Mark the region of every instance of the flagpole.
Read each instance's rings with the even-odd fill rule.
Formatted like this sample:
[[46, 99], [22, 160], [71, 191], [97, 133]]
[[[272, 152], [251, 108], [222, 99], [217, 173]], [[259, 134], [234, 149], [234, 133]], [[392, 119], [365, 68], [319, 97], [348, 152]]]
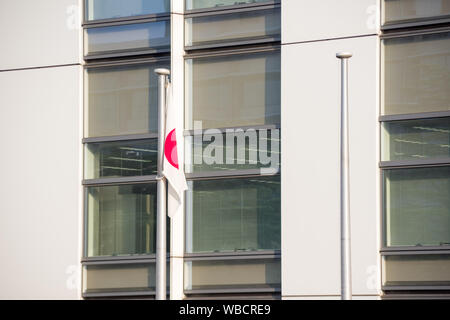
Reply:
[[340, 140], [340, 213], [341, 243], [341, 300], [352, 300], [351, 264], [351, 249], [350, 226], [349, 188], [349, 157], [348, 114], [348, 59], [352, 57], [351, 53], [342, 52], [336, 54], [336, 57], [341, 60], [341, 117]]
[[352, 54], [347, 52], [341, 52], [336, 54], [336, 58], [341, 59], [341, 300], [352, 300], [352, 280], [351, 257], [350, 224], [350, 191], [349, 170], [348, 125], [348, 61], [352, 56]]
[[163, 176], [162, 171], [164, 152], [165, 129], [166, 115], [166, 85], [168, 81], [169, 70], [160, 68], [155, 70], [155, 72], [158, 76], [158, 147], [157, 170], [157, 219], [156, 242], [156, 300], [166, 300], [167, 296], [166, 291], [166, 266], [167, 262], [166, 253], [167, 252], [166, 245], [167, 241], [166, 236], [166, 211], [166, 180]]

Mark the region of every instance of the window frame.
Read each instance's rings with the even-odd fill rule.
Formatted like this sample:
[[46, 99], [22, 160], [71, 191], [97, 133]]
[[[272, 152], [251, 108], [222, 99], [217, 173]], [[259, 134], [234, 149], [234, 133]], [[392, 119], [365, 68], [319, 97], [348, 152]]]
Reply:
[[440, 16], [423, 17], [423, 18], [408, 19], [391, 22], [385, 22], [385, 6], [384, 4], [386, 0], [380, 0], [380, 17], [381, 31], [387, 32], [392, 30], [395, 31], [396, 29], [420, 27], [432, 25], [436, 25], [445, 24], [450, 22], [450, 15]]
[[86, 18], [88, 10], [87, 9], [87, 0], [83, 0], [82, 7], [82, 27], [87, 29], [90, 25], [103, 24], [114, 25], [115, 22], [120, 22], [135, 21], [149, 19], [170, 18], [170, 10], [169, 12], [150, 14], [139, 15], [114, 18], [101, 19], [91, 20], [87, 20]]
[[156, 49], [137, 48], [120, 50], [108, 51], [97, 53], [86, 54], [85, 47], [87, 39], [87, 30], [92, 28], [111, 27], [125, 25], [142, 24], [146, 23], [159, 22], [166, 21], [164, 22], [169, 22], [170, 27], [170, 14], [160, 17], [153, 17], [137, 19], [114, 19], [110, 22], [98, 22], [86, 24], [83, 25], [83, 30], [82, 34], [83, 40], [83, 59], [87, 61], [99, 59], [104, 59], [125, 57], [134, 56], [150, 55], [170, 53], [172, 48]]
[[[88, 221], [88, 187], [96, 187], [118, 185], [145, 184], [157, 183], [157, 175], [149, 175], [126, 177], [111, 178], [85, 179], [84, 173], [86, 165], [85, 160], [86, 145], [93, 143], [111, 142], [142, 141], [159, 138], [157, 133], [130, 134], [95, 137], [85, 137], [86, 120], [85, 116], [88, 107], [86, 99], [88, 93], [88, 89], [85, 84], [85, 78], [88, 70], [97, 68], [142, 65], [165, 62], [171, 64], [171, 48], [160, 50], [144, 50], [136, 49], [124, 50], [111, 53], [85, 55], [84, 47], [86, 34], [85, 30], [90, 28], [115, 26], [160, 21], [171, 21], [171, 12], [143, 15], [86, 21], [86, 0], [82, 4], [82, 18], [83, 68], [83, 93], [82, 110], [83, 116], [82, 139], [82, 176], [81, 185], [83, 189], [82, 238], [82, 253], [81, 257], [82, 279], [85, 266], [135, 264], [156, 263], [156, 254], [135, 254], [119, 256], [99, 256], [87, 257], [88, 235], [87, 231]], [[126, 291], [114, 290], [95, 293], [84, 292], [83, 286], [81, 292], [82, 298], [114, 298], [141, 297], [153, 299], [157, 293], [153, 290], [133, 291]], [[167, 263], [170, 263], [170, 255], [167, 255]], [[167, 287], [168, 296], [171, 290]]]
[[[260, 40], [228, 41], [218, 44], [213, 44], [193, 46], [185, 46], [185, 32], [182, 39], [185, 52], [184, 59], [184, 65], [188, 59], [234, 56], [245, 54], [272, 52], [281, 52], [281, 38], [269, 38]], [[185, 220], [184, 230], [183, 263], [194, 261], [223, 261], [253, 259], [268, 259], [281, 260], [281, 250], [264, 250], [240, 252], [230, 252], [186, 253], [186, 237], [189, 226]], [[244, 4], [212, 8], [186, 10], [186, 1], [184, 1], [185, 14], [183, 23], [185, 26], [185, 20], [192, 17], [207, 16], [215, 16], [226, 14], [281, 8], [281, 0], [275, 0], [262, 3]], [[275, 172], [261, 174], [261, 169], [253, 169], [222, 171], [211, 171], [191, 173], [186, 173], [186, 181], [215, 180], [221, 180], [237, 178], [250, 178], [270, 176], [281, 176], [281, 167]], [[254, 294], [272, 294], [276, 296], [281, 293], [281, 283], [279, 288], [229, 288], [225, 289], [221, 288], [183, 290], [187, 298], [198, 297], [204, 294], [223, 296], [230, 294], [242, 294], [247, 296]], [[221, 133], [226, 133], [226, 129], [267, 129], [271, 130], [276, 129], [281, 130], [281, 122], [276, 124], [240, 126], [217, 128]], [[196, 130], [183, 128], [183, 139], [197, 135], [202, 135], [209, 129]], [[185, 93], [183, 98], [184, 112], [183, 126], [185, 126], [187, 102]], [[184, 75], [185, 80], [187, 71], [185, 66]]]
[[186, 0], [183, 0], [183, 8], [185, 15], [186, 16], [191, 14], [211, 12], [214, 12], [214, 14], [221, 11], [227, 11], [245, 8], [251, 8], [251, 9], [263, 6], [268, 6], [281, 4], [281, 0], [269, 0], [262, 2], [237, 4], [217, 7], [210, 7], [206, 8], [192, 9], [188, 10], [186, 6]]
[[[275, 261], [279, 260], [281, 263], [281, 250], [264, 250], [264, 252], [235, 252], [213, 253], [184, 253], [183, 263], [197, 261], [220, 261], [261, 260], [271, 260]], [[183, 289], [185, 294], [189, 296], [205, 294], [226, 294], [233, 293], [231, 294], [240, 293], [281, 293], [281, 285], [280, 287], [270, 288], [229, 288], [199, 289], [191, 289], [189, 290]]]
[[[381, 236], [379, 240], [379, 251], [381, 260], [385, 256], [412, 255], [450, 254], [450, 245], [417, 247], [413, 246], [385, 246], [385, 240], [387, 235], [386, 224], [386, 213], [385, 206], [386, 202], [385, 175], [385, 170], [394, 169], [445, 167], [450, 166], [450, 157], [436, 159], [381, 161], [383, 143], [382, 134], [382, 124], [386, 122], [391, 122], [409, 120], [425, 120], [439, 118], [446, 118], [450, 117], [450, 110], [433, 112], [410, 113], [389, 115], [383, 115], [385, 90], [384, 73], [385, 60], [383, 39], [405, 38], [414, 36], [436, 34], [450, 32], [450, 17], [445, 19], [433, 19], [433, 17], [422, 19], [420, 21], [396, 23], [384, 24], [384, 1], [381, 1], [382, 14], [380, 42], [380, 56], [379, 65], [380, 77], [379, 81], [380, 87], [380, 101], [378, 123], [379, 121], [379, 158], [378, 169], [380, 173], [380, 227]], [[396, 298], [394, 296], [403, 294], [407, 291], [412, 291], [413, 297], [428, 297], [438, 294], [444, 290], [450, 290], [449, 286], [434, 286], [420, 285], [410, 286], [406, 285], [402, 286], [386, 286], [381, 283], [382, 299]], [[381, 265], [381, 274], [384, 276], [385, 271]]]
[[[279, 1], [274, 1], [266, 3], [255, 3], [247, 5], [238, 5], [228, 6], [225, 8], [214, 8], [190, 10], [185, 11], [184, 20], [184, 29], [186, 25], [186, 20], [190, 18], [216, 16], [227, 15], [235, 13], [258, 12], [266, 10], [275, 9], [281, 10], [281, 5]], [[245, 45], [269, 44], [278, 42], [281, 43], [281, 34], [277, 37], [266, 37], [262, 39], [247, 40], [229, 40], [218, 43], [186, 46], [186, 34], [184, 31], [183, 38], [183, 42], [184, 50], [188, 52], [198, 50], [220, 48], [224, 48]], [[281, 24], [280, 29], [281, 31]]]
[[[264, 53], [279, 52], [281, 57], [281, 45], [276, 43], [270, 43], [261, 45], [253, 46], [233, 47], [228, 49], [220, 48], [216, 50], [199, 50], [191, 52], [187, 52], [184, 56], [184, 64], [185, 66], [187, 60], [199, 58], [208, 58], [232, 56], [238, 56], [242, 54]], [[226, 133], [226, 129], [253, 129], [257, 130], [262, 129], [281, 129], [281, 120], [280, 123], [275, 124], [259, 125], [234, 126], [215, 128], [221, 131], [221, 133]], [[183, 127], [183, 139], [187, 136], [194, 136], [195, 134], [194, 129], [187, 129]], [[187, 113], [186, 112], [186, 107], [187, 103], [186, 99], [186, 95], [184, 92], [183, 103], [184, 108], [183, 119], [184, 127], [185, 126]], [[184, 67], [183, 79], [186, 86], [187, 67]], [[202, 135], [207, 129], [202, 129]], [[280, 102], [280, 108], [281, 106], [281, 100]], [[281, 108], [280, 113], [281, 115]]]
[[87, 123], [86, 120], [86, 112], [89, 107], [86, 100], [87, 98], [88, 89], [86, 85], [87, 70], [94, 69], [99, 69], [107, 67], [134, 66], [141, 66], [166, 62], [170, 64], [171, 63], [171, 59], [170, 55], [164, 54], [162, 55], [157, 55], [145, 57], [142, 57], [135, 59], [107, 60], [103, 60], [91, 62], [89, 61], [83, 65], [83, 135], [82, 142], [83, 144], [104, 142], [129, 141], [134, 140], [153, 139], [158, 138], [158, 133], [147, 133], [129, 134], [93, 137], [85, 137], [85, 131]]

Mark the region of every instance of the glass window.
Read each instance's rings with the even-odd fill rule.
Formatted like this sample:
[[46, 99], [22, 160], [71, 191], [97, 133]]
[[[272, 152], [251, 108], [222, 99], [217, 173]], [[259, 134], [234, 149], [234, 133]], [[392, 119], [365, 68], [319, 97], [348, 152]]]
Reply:
[[185, 92], [186, 106], [185, 129], [193, 129], [194, 121], [201, 121], [203, 128], [217, 128], [272, 124], [280, 124], [280, 51], [275, 51], [269, 52], [189, 59], [186, 62], [186, 88]]
[[428, 18], [435, 18], [444, 17], [450, 15], [450, 0], [384, 0], [384, 23], [406, 22], [420, 20], [425, 20]]
[[255, 40], [279, 38], [281, 32], [280, 9], [261, 10], [236, 13], [236, 12], [211, 16], [203, 16], [188, 18], [185, 21], [185, 46], [191, 46], [204, 45], [226, 43], [232, 41]]
[[435, 119], [428, 119], [401, 121], [385, 122], [382, 125], [382, 143], [383, 147], [382, 158], [383, 161], [407, 160], [417, 160], [439, 158], [446, 158], [450, 157], [450, 118], [437, 118]]
[[170, 50], [170, 20], [157, 21], [144, 23], [131, 24], [89, 28], [85, 29], [85, 55], [102, 54], [107, 54], [117, 52], [131, 52], [135, 53], [140, 50]]
[[383, 268], [384, 272], [383, 277], [383, 286], [434, 286], [432, 287], [446, 286], [450, 286], [450, 255], [436, 254], [422, 254], [420, 255], [391, 255], [383, 257]]
[[186, 157], [185, 166], [186, 173], [192, 173], [214, 171], [231, 171], [236, 170], [269, 168], [278, 170], [280, 163], [280, 134], [279, 129], [261, 129], [257, 130], [253, 129], [229, 129], [227, 133], [221, 133], [190, 136], [185, 138]]
[[170, 0], [94, 0], [86, 0], [85, 5], [85, 9], [86, 15], [85, 19], [89, 21], [96, 20], [116, 18], [144, 15], [166, 13], [170, 13]]
[[97, 256], [114, 256], [140, 254], [154, 254], [156, 251], [155, 243], [156, 239], [155, 235], [156, 231], [156, 183], [144, 184], [122, 185], [91, 187], [87, 187], [87, 254], [88, 257]]
[[215, 289], [264, 288], [275, 288], [279, 289], [281, 286], [281, 266], [280, 259], [257, 259], [253, 260], [223, 260], [193, 261], [185, 262], [185, 290], [193, 290], [200, 289], [204, 290], [211, 289]]
[[143, 141], [107, 142], [85, 144], [85, 179], [93, 179], [115, 177], [140, 176], [145, 175], [156, 175], [157, 171], [157, 139], [151, 139]]
[[231, 252], [280, 249], [281, 236], [280, 231], [280, 176], [271, 176], [269, 177], [241, 178], [214, 180], [189, 181], [189, 190], [186, 195], [186, 214], [187, 224], [186, 237], [186, 252], [190, 253], [209, 252]]
[[[136, 292], [142, 292], [148, 295], [148, 291], [154, 291], [156, 284], [156, 263], [125, 263], [127, 264], [107, 265], [83, 265], [83, 293], [91, 294], [96, 293], [102, 293], [106, 292], [111, 293], [117, 292], [120, 293], [129, 291]], [[169, 285], [170, 275], [169, 277], [170, 269], [171, 268], [167, 267], [167, 287]]]
[[385, 246], [441, 246], [450, 245], [450, 167], [438, 167], [384, 170], [384, 178], [385, 242]]
[[224, 6], [228, 6], [240, 4], [266, 3], [275, 2], [272, 0], [238, 0], [240, 1], [234, 0], [186, 0], [186, 10], [198, 9], [209, 8], [220, 8]]
[[86, 89], [85, 102], [85, 137], [94, 137], [150, 133], [157, 133], [157, 76], [154, 72], [155, 68], [168, 67], [168, 62], [161, 62], [151, 64], [93, 68], [87, 68], [85, 82]]
[[450, 110], [450, 32], [445, 33], [413, 36], [383, 40], [384, 46], [384, 106], [383, 115], [444, 111]]

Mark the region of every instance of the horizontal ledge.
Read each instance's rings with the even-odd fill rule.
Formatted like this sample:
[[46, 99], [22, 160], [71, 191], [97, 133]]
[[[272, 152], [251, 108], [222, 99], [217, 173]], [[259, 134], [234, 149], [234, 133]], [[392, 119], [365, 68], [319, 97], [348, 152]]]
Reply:
[[156, 254], [150, 254], [148, 255], [138, 255], [118, 256], [104, 256], [84, 257], [81, 261], [82, 263], [87, 262], [92, 262], [113, 261], [119, 261], [140, 260], [147, 260], [156, 259]]
[[416, 168], [436, 166], [446, 166], [450, 165], [450, 158], [444, 158], [440, 159], [436, 159], [414, 160], [392, 161], [381, 161], [378, 166], [382, 169], [391, 169], [412, 168]]
[[114, 66], [133, 65], [137, 65], [154, 64], [164, 62], [170, 62], [170, 54], [163, 54], [165, 55], [152, 56], [148, 56], [137, 58], [115, 60], [111, 61], [111, 60], [90, 61], [86, 61], [83, 65], [86, 69], [106, 67]]
[[140, 140], [153, 139], [157, 139], [159, 134], [155, 133], [149, 133], [147, 134], [137, 134], [118, 136], [101, 137], [85, 138], [81, 141], [84, 143], [89, 143], [106, 142], [125, 141]]
[[158, 138], [158, 134], [156, 133], [149, 133], [151, 134], [147, 134], [125, 135], [113, 136], [103, 137], [99, 137], [83, 138], [82, 143], [86, 144], [91, 143], [110, 142], [123, 141], [142, 140], [149, 139], [153, 139]]
[[227, 42], [223, 42], [210, 44], [204, 44], [188, 46], [185, 46], [184, 50], [190, 52], [188, 51], [220, 48], [233, 47], [251, 45], [258, 44], [271, 43], [275, 43], [275, 42], [279, 43], [281, 41], [281, 37], [265, 37], [260, 39], [246, 40], [239, 40]]
[[388, 115], [380, 116], [379, 118], [379, 122], [401, 121], [408, 120], [424, 120], [436, 118], [441, 118], [450, 117], [450, 109], [449, 111], [431, 112], [418, 113], [406, 114], [392, 115]]
[[136, 16], [126, 17], [117, 18], [103, 19], [88, 21], [83, 21], [82, 26], [87, 29], [91, 28], [100, 27], [105, 27], [123, 25], [133, 24], [137, 24], [149, 22], [154, 22], [161, 21], [170, 20], [170, 13], [161, 13], [159, 14], [153, 14]]
[[258, 169], [237, 170], [221, 171], [211, 171], [192, 173], [186, 173], [186, 179], [190, 180], [197, 179], [205, 179], [203, 180], [209, 179], [213, 180], [216, 179], [220, 179], [234, 177], [238, 178], [253, 177], [263, 177], [279, 175], [280, 173], [280, 169], [274, 169], [271, 172], [271, 168], [261, 168], [264, 170]]
[[281, 47], [281, 43], [264, 43], [260, 45], [248, 46], [233, 47], [227, 48], [217, 48], [214, 50], [199, 50], [196, 52], [189, 52], [183, 56], [185, 60], [198, 58], [202, 58], [231, 56], [241, 54], [247, 54], [271, 52], [275, 52], [280, 51]]
[[212, 253], [208, 253], [186, 254], [184, 256], [184, 261], [203, 261], [210, 260], [208, 261], [227, 260], [234, 260], [257, 259], [280, 259], [282, 254], [278, 251], [267, 251], [265, 252], [241, 252], [219, 253], [216, 254]]
[[396, 285], [398, 286], [383, 286], [380, 288], [384, 291], [424, 291], [428, 290], [432, 291], [439, 290], [450, 290], [450, 286], [447, 285], [443, 286], [435, 285], [437, 286], [430, 285], [426, 285], [422, 286], [418, 285], [413, 285], [415, 286], [409, 285], [402, 286]]
[[115, 58], [126, 57], [137, 56], [155, 54], [159, 54], [170, 53], [170, 48], [166, 48], [168, 49], [146, 49], [138, 50], [140, 49], [134, 50], [122, 51], [103, 53], [99, 53], [89, 54], [84, 56], [84, 60], [88, 61], [96, 59], [104, 59]]
[[416, 247], [400, 248], [396, 247], [392, 248], [384, 248], [380, 250], [380, 254], [383, 256], [387, 256], [408, 255], [431, 255], [450, 254], [450, 246], [445, 246], [441, 247]]
[[241, 288], [219, 289], [200, 289], [184, 290], [185, 295], [216, 294], [229, 294], [252, 293], [277, 293], [281, 292], [281, 288], [280, 287], [277, 287], [273, 288]]
[[269, 1], [261, 3], [252, 3], [231, 5], [225, 6], [221, 6], [209, 8], [204, 8], [187, 10], [186, 9], [184, 13], [185, 17], [189, 17], [203, 15], [215, 15], [231, 13], [238, 12], [253, 10], [257, 11], [258, 10], [263, 10], [267, 8], [271, 8], [273, 7], [280, 6], [281, 1], [277, 0], [273, 1]]
[[100, 297], [98, 298], [105, 297], [124, 297], [131, 296], [155, 296], [155, 291], [132, 291], [128, 292], [122, 291], [124, 292], [99, 292], [93, 293], [85, 292], [87, 293], [82, 293], [83, 298], [93, 298]]
[[[405, 20], [401, 20], [387, 23], [381, 26], [381, 31], [391, 31], [401, 29], [419, 27], [428, 26], [433, 27], [436, 25], [450, 22], [450, 14], [445, 16], [439, 17], [424, 18]], [[415, 30], [410, 31], [411, 32], [421, 32], [419, 31]], [[405, 31], [403, 32], [409, 32]]]
[[85, 186], [108, 185], [113, 184], [122, 184], [145, 183], [155, 183], [157, 182], [156, 177], [156, 175], [147, 175], [145, 176], [128, 177], [110, 178], [88, 179], [83, 180], [82, 183]]

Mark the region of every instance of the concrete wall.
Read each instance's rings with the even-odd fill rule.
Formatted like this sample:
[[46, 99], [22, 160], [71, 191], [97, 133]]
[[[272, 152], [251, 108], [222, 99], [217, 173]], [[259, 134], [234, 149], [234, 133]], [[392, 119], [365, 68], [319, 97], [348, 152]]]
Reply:
[[0, 160], [0, 259], [2, 263], [0, 270], [0, 299], [80, 299], [80, 279], [82, 191], [81, 184], [81, 105], [80, 26], [79, 16], [80, 2], [76, 0], [46, 0], [36, 1], [16, 0], [0, 2], [0, 26], [2, 30], [2, 49], [0, 53], [0, 141], [2, 148]]
[[[376, 5], [376, 1], [349, 0], [339, 2], [331, 1], [299, 1], [287, 0], [282, 2], [283, 26], [282, 66], [282, 213], [282, 298], [337, 298], [340, 294], [340, 191], [339, 146], [340, 105], [340, 62], [335, 56], [338, 51], [351, 51], [354, 55], [349, 64], [350, 198], [351, 221], [353, 294], [357, 297], [376, 297], [379, 292], [379, 220], [378, 131], [378, 79], [379, 41], [375, 27], [372, 31], [364, 26], [366, 6]], [[324, 10], [334, 12], [323, 16]]]

